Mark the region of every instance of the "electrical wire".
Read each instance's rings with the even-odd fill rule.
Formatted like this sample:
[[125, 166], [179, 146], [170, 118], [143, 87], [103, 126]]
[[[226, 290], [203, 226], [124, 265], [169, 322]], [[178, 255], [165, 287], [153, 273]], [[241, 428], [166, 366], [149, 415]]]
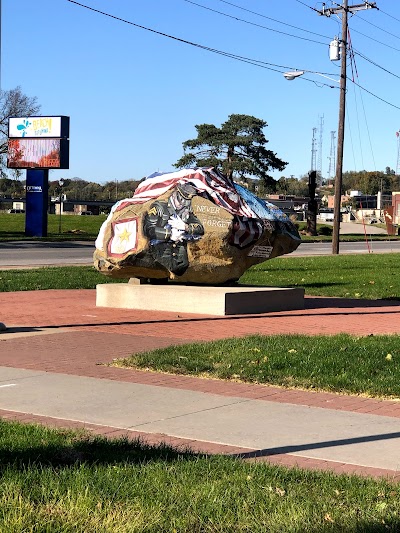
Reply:
[[[275, 64], [242, 56], [228, 52], [216, 49], [203, 45], [182, 39], [132, 22], [99, 10], [83, 4], [75, 0], [66, 0], [69, 2], [92, 11], [111, 18], [113, 19], [139, 28], [177, 41], [198, 48], [221, 55], [262, 68], [283, 74], [285, 71], [292, 70], [296, 70], [296, 68], [291, 66]], [[304, 70], [304, 72], [314, 73], [312, 71]], [[330, 87], [330, 85], [322, 83], [321, 85], [325, 85]], [[333, 75], [328, 73], [320, 73], [322, 74]], [[303, 78], [304, 80], [312, 81], [314, 80], [307, 80], [307, 78]], [[276, 70], [279, 68], [283, 69], [285, 70]]]
[[113, 19], [156, 34], [191, 46], [211, 52], [240, 61], [283, 74], [284, 72], [271, 67], [283, 68], [281, 69], [290, 70], [295, 68], [293, 67], [285, 66], [249, 58], [220, 50], [179, 38], [135, 23], [110, 14], [83, 4], [75, 0], [66, 0], [69, 2]]
[[388, 13], [387, 13], [380, 8], [379, 7], [379, 11], [390, 18], [391, 18], [399, 22], [400, 22], [400, 19], [399, 19]]
[[[363, 148], [361, 140], [361, 135], [360, 122], [358, 114], [358, 104], [357, 97], [354, 84], [353, 86], [354, 98], [354, 108], [356, 116], [356, 122], [358, 134], [359, 151], [360, 155], [362, 168], [365, 168], [364, 161], [363, 152]], [[351, 49], [351, 44], [349, 47], [349, 54], [351, 67], [353, 76], [352, 77], [352, 81], [354, 81], [354, 77], [358, 75], [356, 71], [356, 67]]]
[[284, 35], [294, 38], [326, 46], [327, 43], [322, 43], [322, 42], [307, 38], [294, 35], [289, 33], [274, 29], [236, 17], [228, 14], [208, 7], [193, 1], [194, 0], [183, 0], [186, 2], [201, 8], [212, 12], [235, 20], [241, 22], [263, 29]]
[[[388, 31], [373, 23], [361, 17], [358, 13], [354, 13], [353, 16], [356, 16], [358, 20], [360, 20], [378, 29], [387, 34], [392, 36], [400, 40], [400, 36], [397, 35]], [[219, 0], [221, 1], [223, 0]]]
[[314, 11], [317, 11], [318, 13], [318, 10], [301, 1], [302, 0], [296, 0], [297, 2]]
[[[364, 115], [364, 119], [368, 136], [370, 149], [375, 170], [376, 170], [376, 165], [373, 147], [371, 139], [365, 107], [363, 98], [361, 90], [359, 90], [360, 98], [363, 110]], [[348, 35], [349, 51], [350, 59], [352, 66], [352, 70], [358, 80], [359, 79], [355, 56], [352, 44], [351, 34], [348, 28]], [[363, 161], [363, 153], [361, 147], [361, 156]], [[360, 120], [357, 119], [358, 128]], [[358, 108], [356, 102], [357, 113], [358, 115]], [[361, 145], [361, 135], [359, 132], [360, 140]], [[362, 160], [362, 164], [365, 169], [364, 164]], [[354, 75], [353, 76], [353, 82], [354, 80]], [[355, 90], [354, 93], [356, 95]]]
[[257, 12], [251, 10], [238, 5], [233, 3], [226, 0], [217, 0], [228, 5], [232, 6], [236, 8], [250, 13], [255, 15], [278, 23], [298, 30], [321, 37], [328, 39], [330, 39], [330, 37], [312, 31], [308, 29], [301, 28], [273, 18]]
[[[369, 39], [381, 45], [396, 51], [400, 52], [400, 49], [383, 42], [368, 35], [360, 31], [353, 28], [352, 29], [352, 33], [357, 33], [368, 39]], [[362, 18], [358, 15], [355, 13], [353, 13], [353, 16], [358, 16], [359, 20], [363, 20], [363, 21], [373, 25], [374, 27], [375, 25], [374, 24]], [[381, 12], [394, 19], [399, 21], [400, 23], [400, 19], [398, 19], [384, 12], [379, 8], [378, 8], [380, 12]], [[397, 36], [388, 32], [377, 26], [376, 27], [381, 30], [400, 39], [400, 37]], [[295, 0], [298, 2], [306, 6], [307, 7], [311, 7], [306, 4], [300, 1], [301, 0]], [[320, 13], [317, 9], [313, 8], [310, 8], [313, 10], [319, 13], [320, 15]]]
[[375, 98], [392, 107], [400, 110], [400, 107], [384, 99], [373, 93], [367, 89], [356, 82], [357, 81], [349, 80], [361, 89], [369, 94]]
[[[88, 6], [75, 0], [66, 0], [69, 2], [89, 10], [130, 25], [174, 40], [201, 49], [243, 62], [282, 74], [285, 72], [277, 69], [278, 68], [282, 68], [286, 70], [297, 70], [293, 67], [284, 66], [248, 58], [202, 45], [173, 36], [132, 22]], [[353, 83], [372, 96], [392, 107], [400, 110], [400, 107], [378, 96], [356, 82], [354, 80]], [[331, 88], [337, 88], [329, 84], [301, 77], [302, 80], [314, 83], [318, 86], [325, 86]], [[311, 71], [304, 70], [304, 72], [319, 74], [324, 74]]]
[[359, 31], [353, 28], [352, 27], [352, 32], [357, 33], [363, 36], [368, 39], [369, 39], [375, 42], [393, 50], [400, 52], [400, 49], [387, 44], [374, 38]]
[[[347, 118], [346, 125], [348, 129], [348, 131], [350, 139], [351, 150], [352, 152], [354, 169], [357, 170], [357, 162], [356, 160], [354, 147], [352, 130], [351, 123], [351, 121]], [[350, 117], [349, 116], [348, 109], [347, 101], [346, 103], [346, 117]]]
[[354, 53], [363, 59], [368, 62], [387, 73], [399, 79], [400, 79], [400, 76], [385, 68], [370, 59], [360, 52], [354, 49]]

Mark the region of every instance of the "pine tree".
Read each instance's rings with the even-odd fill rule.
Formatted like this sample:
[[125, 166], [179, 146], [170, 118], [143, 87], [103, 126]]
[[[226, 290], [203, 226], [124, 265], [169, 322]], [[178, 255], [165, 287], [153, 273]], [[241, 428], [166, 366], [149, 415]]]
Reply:
[[270, 171], [275, 169], [282, 171], [287, 163], [278, 158], [275, 153], [265, 147], [268, 142], [263, 132], [263, 128], [267, 126], [266, 122], [253, 116], [240, 114], [232, 114], [224, 124], [219, 128], [212, 124], [204, 124], [196, 125], [197, 138], [183, 142], [184, 155], [173, 165], [177, 168], [194, 167], [206, 167], [211, 166], [219, 170], [231, 179], [245, 179], [253, 177], [261, 179], [266, 187], [271, 190], [275, 189], [275, 180], [269, 175]]

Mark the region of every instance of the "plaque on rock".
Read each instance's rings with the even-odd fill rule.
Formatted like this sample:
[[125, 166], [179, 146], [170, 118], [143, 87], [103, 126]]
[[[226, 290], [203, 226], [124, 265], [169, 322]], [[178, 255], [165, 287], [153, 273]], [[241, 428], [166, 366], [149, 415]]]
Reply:
[[251, 266], [295, 250], [301, 241], [298, 231], [289, 218], [275, 206], [255, 196], [245, 188], [228, 179], [213, 168], [198, 168], [163, 174], [154, 174], [140, 183], [132, 198], [121, 200], [114, 205], [97, 238], [94, 259], [95, 267], [103, 274], [117, 278], [136, 278], [153, 281], [170, 279], [184, 283], [209, 284], [219, 284], [237, 280]]

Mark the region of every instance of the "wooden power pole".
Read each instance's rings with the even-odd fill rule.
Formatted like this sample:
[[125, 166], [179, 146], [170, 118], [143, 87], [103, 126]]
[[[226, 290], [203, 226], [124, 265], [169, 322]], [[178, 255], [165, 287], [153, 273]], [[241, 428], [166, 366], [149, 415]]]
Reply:
[[361, 4], [349, 6], [347, 0], [343, 0], [342, 6], [329, 8], [323, 7], [323, 9], [318, 11], [319, 15], [330, 16], [336, 14], [341, 14], [342, 20], [342, 31], [340, 44], [341, 48], [340, 58], [341, 62], [340, 87], [339, 115], [336, 168], [335, 182], [334, 187], [334, 216], [332, 242], [332, 254], [339, 254], [339, 242], [341, 209], [342, 183], [344, 141], [345, 119], [347, 68], [346, 62], [347, 54], [348, 14], [357, 11], [376, 8], [376, 2], [372, 2], [366, 1]]

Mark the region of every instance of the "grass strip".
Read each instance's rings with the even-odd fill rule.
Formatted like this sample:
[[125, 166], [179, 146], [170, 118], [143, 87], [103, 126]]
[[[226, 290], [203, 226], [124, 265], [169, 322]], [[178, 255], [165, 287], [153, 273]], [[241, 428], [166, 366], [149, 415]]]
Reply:
[[0, 528], [8, 533], [39, 532], [131, 533], [136, 532], [160, 533], [241, 532], [264, 533], [345, 532], [397, 532], [400, 527], [400, 485], [386, 480], [377, 480], [284, 468], [219, 456], [208, 457], [174, 450], [165, 446], [153, 447], [121, 439], [112, 441], [78, 432], [56, 430], [0, 420]]
[[[314, 257], [282, 257], [267, 261], [251, 268], [239, 280], [240, 284], [260, 286], [303, 287], [308, 295], [339, 297], [362, 299], [385, 299], [400, 300], [400, 278], [398, 274], [400, 254], [392, 254], [345, 255]], [[124, 282], [128, 280], [114, 280], [101, 274], [89, 266], [79, 266], [75, 267], [47, 267], [32, 269], [13, 269], [0, 271], [0, 292], [26, 290], [95, 288], [97, 283]]]
[[73, 215], [65, 215], [61, 216], [61, 233], [59, 232], [60, 216], [53, 214], [48, 214], [48, 221], [47, 230], [48, 236], [44, 238], [30, 237], [25, 237], [25, 214], [16, 214], [0, 213], [0, 242], [26, 240], [62, 241], [79, 240], [95, 240], [98, 234], [101, 225], [106, 218], [106, 215], [81, 216]]
[[339, 255], [315, 257], [280, 257], [254, 266], [241, 277], [240, 282], [244, 284], [260, 286], [304, 287], [306, 294], [312, 295], [351, 298], [382, 299], [400, 299], [400, 278], [398, 274], [400, 253], [376, 254], [363, 255]]
[[117, 359], [112, 362], [114, 366], [134, 368], [213, 378], [312, 390], [321, 390], [341, 393], [365, 395], [371, 397], [400, 398], [400, 336], [383, 336], [354, 337], [346, 334], [332, 336], [280, 335], [263, 336], [255, 335], [242, 338], [234, 338], [209, 342], [170, 347], [147, 352], [137, 353], [125, 359]]
[[110, 283], [127, 282], [127, 280], [114, 280], [99, 273], [94, 267], [88, 266], [79, 266], [75, 267], [44, 267], [28, 269], [18, 269], [0, 270], [0, 292], [12, 292], [34, 290], [63, 289], [95, 289], [97, 284]]

